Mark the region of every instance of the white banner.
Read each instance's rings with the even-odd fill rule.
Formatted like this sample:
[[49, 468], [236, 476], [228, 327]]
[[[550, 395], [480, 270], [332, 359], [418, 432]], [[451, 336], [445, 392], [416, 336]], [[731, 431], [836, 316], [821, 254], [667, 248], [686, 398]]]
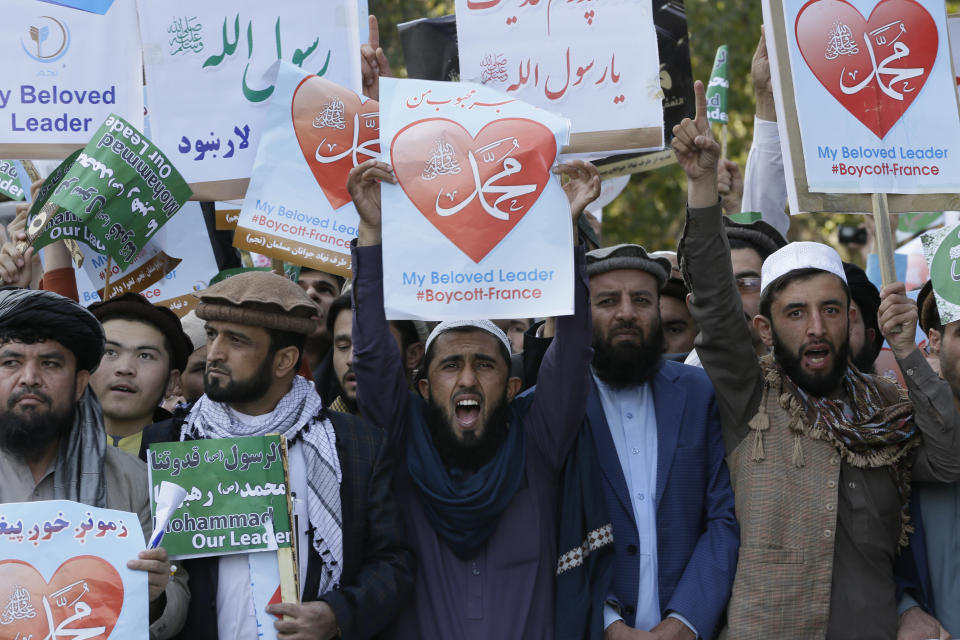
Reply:
[[[456, 0], [456, 11], [461, 79], [480, 83], [547, 110], [557, 112], [571, 119], [574, 151], [597, 151], [659, 149], [663, 147], [663, 113], [657, 40], [650, 1], [594, 0], [590, 2], [531, 2], [527, 0]], [[588, 149], [577, 145], [578, 133], [619, 132], [593, 141]]]
[[61, 6], [37, 0], [4, 0], [3, 19], [0, 23], [0, 58], [3, 62], [3, 81], [0, 85], [0, 158], [65, 158], [73, 149], [83, 148], [110, 113], [116, 113], [141, 130], [143, 123], [142, 75], [136, 9], [131, 1], [114, 1], [104, 14]]
[[[960, 125], [955, 78], [952, 73], [944, 3], [940, 0], [765, 0], [765, 15], [770, 17], [768, 2], [782, 2], [788, 51], [774, 50], [771, 56], [789, 55], [809, 192], [834, 193], [942, 194], [960, 191], [960, 176], [955, 167], [960, 154]], [[781, 138], [787, 138], [786, 123], [781, 122]]]
[[375, 101], [364, 101], [351, 90], [304, 72], [288, 64], [281, 64], [276, 82], [277, 90], [271, 105], [256, 159], [251, 180], [234, 236], [234, 246], [288, 262], [350, 277], [350, 241], [356, 237], [359, 219], [345, 187], [348, 175], [354, 166], [379, 155], [379, 107]]
[[360, 91], [358, 2], [354, 0], [285, 0], [281, 2], [244, 2], [177, 0], [138, 0], [153, 141], [171, 158], [189, 183], [219, 183], [192, 187], [198, 200], [234, 199], [243, 197], [265, 122], [268, 105], [276, 87], [265, 73], [278, 60], [285, 60], [306, 71]]
[[145, 548], [144, 535], [137, 514], [92, 507], [74, 502], [55, 500], [0, 505], [0, 626], [2, 637], [20, 640], [48, 638], [122, 638], [126, 640], [146, 640], [149, 636], [148, 585], [146, 572], [130, 570], [125, 564]]
[[573, 313], [573, 238], [569, 204], [557, 178], [550, 173], [558, 153], [569, 137], [569, 121], [479, 85], [415, 80], [380, 79], [382, 156], [391, 163], [399, 184], [382, 184], [384, 291], [387, 318], [433, 320], [559, 316]]
[[[198, 202], [189, 202], [157, 233], [157, 237], [149, 243], [142, 254], [127, 270], [122, 272], [116, 265], [110, 264], [110, 280], [111, 298], [129, 290], [137, 291], [154, 303], [169, 307], [181, 318], [198, 304], [193, 292], [206, 288], [207, 283], [219, 272]], [[80, 302], [86, 306], [101, 299], [98, 292], [104, 288], [107, 272], [107, 256], [97, 254], [81, 242], [80, 246], [85, 256], [83, 268], [75, 268]], [[167, 274], [161, 273], [168, 264], [171, 268]], [[148, 281], [152, 282], [144, 288], [139, 285]], [[136, 282], [142, 273], [142, 282]]]

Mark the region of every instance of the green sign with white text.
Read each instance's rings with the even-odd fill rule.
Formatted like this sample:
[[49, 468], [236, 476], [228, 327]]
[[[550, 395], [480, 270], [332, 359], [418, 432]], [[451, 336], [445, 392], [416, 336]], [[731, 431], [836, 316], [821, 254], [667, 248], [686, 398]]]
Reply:
[[161, 443], [153, 444], [148, 452], [152, 513], [156, 518], [156, 499], [163, 480], [180, 485], [187, 493], [184, 503], [172, 516], [165, 529], [162, 545], [172, 558], [223, 555], [242, 552], [267, 551], [291, 547], [291, 521], [289, 513], [289, 493], [285, 467], [286, 452], [283, 435]]

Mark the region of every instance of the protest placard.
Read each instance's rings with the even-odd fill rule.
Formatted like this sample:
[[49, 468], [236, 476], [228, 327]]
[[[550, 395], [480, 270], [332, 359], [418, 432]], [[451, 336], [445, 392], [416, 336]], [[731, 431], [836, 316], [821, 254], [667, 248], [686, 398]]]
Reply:
[[153, 139], [164, 152], [176, 159], [198, 200], [226, 200], [243, 198], [275, 87], [272, 78], [265, 74], [278, 59], [286, 61], [308, 73], [316, 74], [360, 92], [358, 0], [325, 0], [321, 5], [311, 0], [236, 3], [223, 0], [198, 3], [192, 0], [138, 0]]
[[147, 573], [126, 568], [126, 564], [145, 548], [143, 530], [136, 514], [97, 508], [74, 502], [56, 500], [0, 504], [0, 635], [5, 639], [67, 638], [145, 640], [149, 637], [149, 617]]
[[86, 11], [35, 0], [6, 0], [3, 4], [3, 20], [0, 24], [0, 58], [4, 63], [3, 83], [0, 87], [0, 157], [61, 159], [87, 143], [100, 124], [112, 113], [117, 113], [140, 129], [143, 123], [143, 102], [141, 60], [136, 8], [131, 1], [114, 2], [100, 11]]
[[12, 200], [18, 201], [24, 200], [26, 191], [21, 185], [17, 168], [13, 161], [4, 160], [0, 160], [0, 194]]
[[[110, 261], [108, 272], [108, 258], [85, 245], [80, 245], [84, 260], [82, 266], [75, 267], [80, 302], [85, 306], [102, 299], [106, 295], [115, 297], [129, 291], [141, 293], [152, 303], [168, 307], [182, 318], [199, 303], [193, 293], [207, 287], [210, 276], [219, 270], [204, 225], [199, 203], [189, 201], [151, 240], [125, 271]], [[108, 294], [103, 291], [108, 286]]]
[[379, 155], [379, 106], [374, 100], [363, 101], [354, 91], [281, 63], [276, 84], [277, 90], [269, 109], [267, 121], [234, 237], [234, 246], [288, 262], [350, 277], [350, 241], [356, 237], [359, 219], [346, 188], [347, 175], [354, 166]]
[[155, 497], [163, 480], [179, 485], [188, 491], [182, 506], [175, 511], [166, 528], [162, 544], [173, 558], [208, 556], [245, 552], [268, 551], [292, 547], [288, 483], [286, 471], [286, 442], [282, 435], [160, 443], [152, 445], [148, 453], [152, 508], [156, 512]]
[[941, 322], [944, 326], [960, 319], [960, 263], [960, 225], [954, 225], [925, 233], [921, 236], [924, 254], [929, 265], [930, 277]]
[[959, 91], [960, 89], [960, 75], [956, 75], [960, 69], [960, 15], [952, 14], [948, 18], [948, 30], [950, 42], [955, 43], [951, 48], [953, 56], [953, 69]]
[[191, 193], [179, 173], [161, 151], [127, 122], [115, 115], [110, 115], [83, 150], [73, 154], [46, 180], [30, 210], [27, 234], [38, 249], [60, 238], [85, 242], [98, 252], [108, 254], [122, 270], [129, 266], [154, 234], [179, 210]]
[[792, 214], [807, 211], [862, 212], [875, 209], [872, 195], [881, 194], [892, 212], [935, 211], [960, 208], [960, 175], [951, 168], [960, 150], [960, 121], [943, 1], [927, 0], [763, 0], [764, 16], [789, 197]]
[[556, 176], [550, 174], [558, 153], [569, 137], [569, 121], [480, 85], [380, 78], [381, 130], [384, 156], [392, 164], [398, 185], [382, 184], [383, 222], [384, 292], [387, 318], [435, 319], [506, 318], [570, 315], [573, 303], [572, 229], [569, 204]]
[[532, 2], [524, 0], [456, 0], [456, 13], [461, 79], [477, 82], [544, 109], [560, 113], [572, 121], [572, 134], [567, 153], [590, 153], [595, 155], [615, 151], [658, 149], [663, 148], [663, 113], [658, 52], [651, 5], [648, 1], [595, 0], [587, 6], [577, 2], [556, 3]]

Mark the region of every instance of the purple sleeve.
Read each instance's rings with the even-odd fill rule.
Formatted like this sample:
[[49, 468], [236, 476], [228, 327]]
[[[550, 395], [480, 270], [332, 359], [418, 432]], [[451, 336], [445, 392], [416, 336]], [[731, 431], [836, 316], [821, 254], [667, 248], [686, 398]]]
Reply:
[[553, 469], [559, 471], [580, 430], [590, 386], [588, 379], [589, 368], [593, 355], [591, 314], [588, 303], [589, 290], [586, 276], [584, 247], [580, 245], [574, 251], [575, 272], [574, 289], [575, 294], [574, 315], [556, 318], [556, 335], [546, 352], [539, 370], [532, 404], [526, 418], [526, 427], [530, 440]]
[[405, 435], [407, 403], [409, 390], [400, 350], [391, 334], [384, 310], [382, 253], [380, 245], [359, 247], [354, 244], [352, 251], [353, 285], [353, 367], [357, 382], [357, 399], [363, 417], [386, 432], [394, 446], [400, 445]]

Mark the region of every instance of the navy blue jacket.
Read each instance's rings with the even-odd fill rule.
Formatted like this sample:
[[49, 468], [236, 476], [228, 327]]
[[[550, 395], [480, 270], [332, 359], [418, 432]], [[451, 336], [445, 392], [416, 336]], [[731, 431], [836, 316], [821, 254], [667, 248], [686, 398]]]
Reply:
[[[705, 373], [700, 369], [663, 359], [652, 383], [657, 425], [658, 450], [656, 493], [658, 577], [659, 600], [662, 618], [673, 611], [687, 619], [705, 640], [714, 636], [721, 621], [732, 589], [739, 549], [739, 532], [713, 387]], [[613, 525], [615, 556], [612, 591], [621, 606], [621, 613], [628, 625], [634, 626], [639, 585], [638, 533], [630, 495], [605, 416], [598, 390], [592, 380], [586, 416], [592, 429], [603, 480], [603, 492]]]

